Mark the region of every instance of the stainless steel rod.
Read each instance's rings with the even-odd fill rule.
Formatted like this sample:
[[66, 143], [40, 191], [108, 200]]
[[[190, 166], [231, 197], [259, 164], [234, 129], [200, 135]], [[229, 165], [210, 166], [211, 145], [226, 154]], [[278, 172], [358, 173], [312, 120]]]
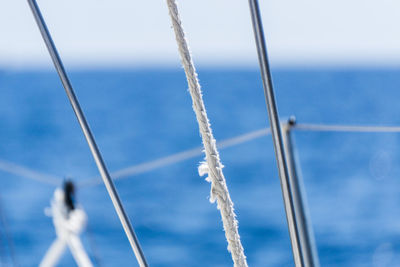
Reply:
[[297, 160], [297, 154], [296, 156], [295, 146], [292, 134], [292, 130], [296, 122], [294, 117], [291, 117], [287, 123], [283, 125], [283, 136], [285, 151], [289, 169], [289, 175], [292, 197], [294, 201], [295, 215], [297, 226], [298, 237], [300, 242], [300, 249], [304, 265], [306, 266], [319, 267], [319, 261], [317, 251], [315, 245], [315, 240], [308, 211], [305, 192], [300, 170]]
[[91, 131], [79, 104], [65, 70], [56, 48], [37, 4], [35, 0], [28, 0], [31, 9], [42, 36], [52, 59], [73, 109], [81, 127], [89, 146], [104, 183], [120, 220], [130, 243], [139, 264], [142, 267], [148, 266], [140, 245], [132, 226], [122, 204], [112, 180], [106, 167]]
[[292, 195], [289, 178], [289, 173], [283, 145], [283, 143], [278, 115], [269, 65], [267, 56], [267, 52], [258, 2], [257, 0], [249, 0], [250, 11], [257, 49], [259, 62], [265, 95], [269, 117], [269, 119], [276, 157], [278, 168], [286, 215], [292, 247], [293, 254], [294, 258], [295, 266], [304, 266], [300, 248], [300, 242], [297, 229], [297, 225], [295, 215], [295, 208]]

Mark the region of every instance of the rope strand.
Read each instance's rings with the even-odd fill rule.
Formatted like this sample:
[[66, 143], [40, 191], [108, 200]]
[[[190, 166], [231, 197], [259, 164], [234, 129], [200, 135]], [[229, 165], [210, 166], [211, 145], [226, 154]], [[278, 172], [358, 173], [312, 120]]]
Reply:
[[204, 104], [202, 99], [202, 95], [196, 72], [186, 40], [179, 16], [177, 6], [175, 0], [167, 0], [170, 15], [175, 33], [176, 39], [189, 86], [189, 91], [191, 95], [194, 109], [199, 126], [202, 138], [206, 156], [206, 163], [202, 164], [199, 169], [200, 175], [208, 173], [209, 177], [207, 178], [211, 183], [211, 200], [217, 200], [217, 206], [220, 210], [226, 237], [228, 242], [228, 249], [231, 253], [234, 264], [234, 266], [241, 267], [247, 266], [246, 259], [238, 231], [238, 224], [226, 183], [222, 170], [223, 166], [220, 161], [215, 139], [214, 139]]

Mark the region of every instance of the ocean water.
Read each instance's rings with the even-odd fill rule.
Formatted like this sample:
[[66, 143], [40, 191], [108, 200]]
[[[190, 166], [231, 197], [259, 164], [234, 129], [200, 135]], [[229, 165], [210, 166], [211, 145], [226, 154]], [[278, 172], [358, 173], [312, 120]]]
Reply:
[[[400, 266], [400, 135], [395, 133], [329, 133], [296, 131], [294, 134], [321, 266]], [[183, 70], [167, 69], [71, 71], [70, 78], [109, 169], [114, 171], [199, 146], [201, 142]], [[228, 250], [217, 205], [209, 203], [210, 185], [196, 171], [202, 156], [117, 181], [116, 185], [150, 265], [155, 266], [232, 266]], [[12, 162], [43, 173], [72, 178], [78, 183], [99, 174], [55, 71], [2, 71], [0, 76], [0, 160]], [[400, 125], [400, 69], [306, 69], [277, 69], [273, 74], [278, 106], [282, 121], [294, 114], [299, 123], [374, 125]], [[266, 136], [220, 151], [225, 174], [238, 217], [240, 234], [250, 266], [294, 266], [271, 137]], [[0, 198], [2, 222], [0, 230], [0, 266], [12, 266], [7, 238], [12, 241], [17, 266], [37, 266], [56, 235], [50, 218], [45, 216], [44, 208], [48, 206], [55, 187], [1, 171]], [[204, 99], [217, 142], [268, 126], [267, 115], [260, 76], [257, 69], [223, 69], [199, 68], [199, 76], [204, 92]], [[136, 262], [104, 186], [78, 187], [78, 200], [87, 212], [89, 219], [89, 229], [82, 237], [85, 248], [97, 266], [136, 266]], [[71, 255], [68, 251], [59, 266], [75, 266]]]

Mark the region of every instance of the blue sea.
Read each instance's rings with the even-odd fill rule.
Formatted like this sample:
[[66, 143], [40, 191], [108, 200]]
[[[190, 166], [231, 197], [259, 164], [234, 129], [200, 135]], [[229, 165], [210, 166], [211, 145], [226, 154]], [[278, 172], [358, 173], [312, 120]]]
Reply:
[[[340, 133], [295, 131], [294, 135], [321, 266], [400, 266], [400, 135], [395, 133]], [[69, 71], [70, 78], [110, 172], [200, 146], [201, 140], [193, 111], [184, 73], [181, 68], [130, 69]], [[116, 186], [150, 266], [232, 266], [219, 212], [214, 204], [209, 203], [210, 184], [198, 175], [197, 168], [204, 157], [200, 156], [117, 181]], [[56, 73], [51, 69], [44, 71], [0, 71], [0, 160], [11, 162], [42, 173], [71, 178], [78, 183], [99, 175], [93, 159]], [[400, 125], [400, 69], [294, 69], [274, 69], [273, 76], [279, 113], [283, 121], [293, 114], [299, 123], [362, 125]], [[240, 234], [250, 266], [294, 266], [271, 135], [219, 151], [238, 220]], [[18, 266], [37, 266], [56, 236], [51, 219], [43, 213], [48, 206], [55, 187], [0, 170], [0, 201], [2, 221], [0, 231], [0, 266], [13, 266], [10, 255], [12, 250]], [[199, 68], [199, 77], [204, 93], [204, 100], [217, 142], [269, 126], [259, 70], [255, 68], [204, 68]], [[77, 199], [88, 214], [88, 229], [82, 236], [83, 244], [96, 266], [138, 266], [104, 186], [100, 185], [78, 188]], [[76, 266], [68, 251], [60, 261], [60, 266]]]

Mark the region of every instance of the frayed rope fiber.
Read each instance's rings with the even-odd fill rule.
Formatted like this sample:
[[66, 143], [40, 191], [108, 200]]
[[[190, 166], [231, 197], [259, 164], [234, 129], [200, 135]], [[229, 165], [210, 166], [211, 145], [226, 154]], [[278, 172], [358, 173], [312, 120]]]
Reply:
[[199, 166], [199, 175], [209, 174], [206, 180], [211, 183], [211, 189], [210, 202], [217, 202], [217, 206], [220, 211], [226, 238], [228, 242], [228, 250], [230, 251], [235, 267], [247, 267], [246, 259], [238, 231], [238, 223], [234, 212], [233, 203], [230, 197], [224, 176], [222, 170], [223, 166], [220, 161], [215, 139], [214, 139], [202, 97], [201, 89], [185, 36], [179, 16], [176, 1], [174, 0], [167, 0], [168, 7], [174, 30], [182, 62], [186, 75], [189, 87], [189, 91], [193, 102], [193, 106], [199, 126], [206, 156], [206, 161]]

